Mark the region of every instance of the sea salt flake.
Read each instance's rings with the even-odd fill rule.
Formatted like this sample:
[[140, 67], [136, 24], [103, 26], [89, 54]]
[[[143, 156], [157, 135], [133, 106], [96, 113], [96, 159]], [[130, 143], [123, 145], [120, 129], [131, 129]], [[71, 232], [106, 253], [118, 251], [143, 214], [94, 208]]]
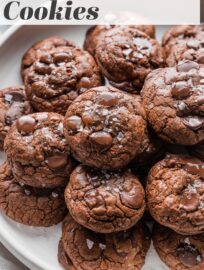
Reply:
[[60, 195], [59, 194], [55, 192], [51, 192], [53, 193], [51, 194], [53, 198], [56, 198]]
[[196, 258], [197, 261], [200, 262], [202, 261], [202, 259], [201, 255], [198, 255]]
[[189, 245], [191, 244], [189, 238], [188, 237], [184, 239], [184, 243], [185, 243]]
[[94, 242], [89, 239], [86, 239], [87, 246], [90, 251], [92, 249], [94, 245]]
[[99, 243], [99, 247], [101, 250], [105, 250], [106, 249], [106, 245], [101, 243]]
[[27, 196], [29, 196], [31, 193], [32, 192], [26, 189], [24, 191]]

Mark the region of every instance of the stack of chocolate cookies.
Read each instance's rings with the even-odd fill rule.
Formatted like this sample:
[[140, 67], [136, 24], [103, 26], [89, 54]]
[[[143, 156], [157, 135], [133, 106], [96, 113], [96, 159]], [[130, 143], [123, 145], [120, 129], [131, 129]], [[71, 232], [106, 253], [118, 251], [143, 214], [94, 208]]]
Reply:
[[59, 222], [63, 219], [67, 212], [64, 200], [63, 191], [73, 167], [73, 162], [70, 156], [70, 149], [65, 140], [63, 134], [63, 116], [56, 113], [36, 113], [20, 117], [11, 127], [6, 137], [4, 144], [4, 148], [7, 155], [7, 159], [0, 169], [0, 194], [1, 208], [7, 216], [18, 222], [32, 226], [50, 226]]
[[204, 251], [203, 244], [204, 222], [204, 60], [204, 26], [180, 26], [174, 27], [164, 34], [162, 46], [155, 40], [155, 26], [106, 26], [93, 26], [87, 33], [83, 50], [73, 43], [64, 39], [56, 37], [49, 38], [35, 44], [23, 56], [21, 71], [25, 89], [19, 87], [21, 95], [12, 89], [3, 90], [0, 105], [3, 115], [0, 120], [0, 140], [7, 155], [7, 161], [0, 167], [0, 204], [3, 211], [11, 218], [18, 222], [33, 226], [48, 226], [58, 223], [65, 217], [62, 227], [62, 236], [59, 243], [58, 260], [66, 270], [119, 270], [140, 270], [144, 264], [146, 255], [150, 245], [150, 235], [145, 225], [145, 213], [150, 212], [150, 219], [155, 225], [152, 231], [153, 243], [161, 259], [173, 270], [204, 269]]

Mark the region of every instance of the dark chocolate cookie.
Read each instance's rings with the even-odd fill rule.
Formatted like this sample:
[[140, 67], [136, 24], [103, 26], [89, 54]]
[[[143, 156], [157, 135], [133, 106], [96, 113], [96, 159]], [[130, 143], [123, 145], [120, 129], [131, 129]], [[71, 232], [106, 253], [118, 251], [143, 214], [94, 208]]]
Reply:
[[24, 116], [18, 119], [14, 125], [11, 128], [5, 140], [5, 150], [7, 154], [8, 160], [12, 168], [14, 176], [18, 182], [35, 187], [43, 188], [41, 187], [51, 188], [59, 186], [64, 186], [68, 181], [70, 172], [72, 171], [73, 163], [70, 154], [70, 149], [66, 142], [63, 133], [63, 124], [64, 116], [54, 113], [36, 113], [28, 116]]
[[33, 106], [38, 111], [51, 111], [65, 114], [69, 106], [75, 98], [83, 92], [90, 88], [102, 85], [103, 81], [98, 67], [93, 57], [88, 52], [70, 44], [66, 46], [62, 46], [41, 52], [41, 53], [31, 66], [27, 69], [24, 81], [25, 83], [25, 88], [28, 98]]
[[161, 69], [152, 72], [147, 78], [141, 94], [143, 99], [143, 103], [146, 110], [149, 121], [156, 133], [168, 142], [186, 145], [194, 145], [204, 140], [204, 68], [195, 62], [189, 61], [180, 62], [176, 67]]
[[139, 91], [143, 87], [144, 81], [146, 77], [152, 70], [163, 66], [163, 51], [158, 42], [154, 39], [152, 39], [144, 33], [136, 29], [128, 27], [124, 29], [118, 28], [114, 28], [106, 32], [103, 39], [97, 44], [96, 51], [96, 58], [99, 65], [104, 75], [109, 81], [112, 85], [122, 90], [130, 92], [135, 92]]
[[62, 241], [64, 250], [70, 259], [75, 268], [79, 270], [91, 270], [95, 269], [102, 270], [137, 270], [141, 269], [145, 261], [145, 257], [150, 245], [150, 239], [148, 234], [140, 224], [133, 228], [125, 232], [121, 232], [112, 234], [98, 234], [84, 228], [78, 224], [69, 216], [67, 216], [63, 224]]
[[76, 222], [89, 229], [101, 233], [109, 233], [127, 230], [128, 229], [136, 224], [143, 215], [145, 208], [145, 196], [143, 188], [138, 179], [135, 175], [128, 171], [120, 171], [114, 172], [100, 171], [80, 165], [71, 174], [69, 183], [65, 191], [65, 200], [70, 213]]
[[69, 46], [67, 47], [73, 46], [77, 46], [72, 42], [68, 41], [63, 38], [55, 36], [53, 36], [40, 41], [35, 43], [31, 48], [29, 48], [23, 56], [21, 64], [21, 74], [23, 79], [24, 79], [27, 69], [38, 59], [48, 51], [54, 49], [58, 47], [64, 47]]
[[126, 166], [134, 157], [134, 156], [144, 148], [143, 144], [146, 139], [146, 115], [139, 96], [134, 96], [118, 90], [110, 86], [109, 86], [90, 89], [76, 99], [69, 108], [65, 117], [64, 126], [64, 130], [65, 136], [75, 158], [86, 165], [104, 169], [114, 170]]
[[0, 150], [4, 149], [3, 148], [4, 140], [12, 124], [21, 116], [29, 114], [33, 112], [33, 110], [29, 102], [26, 98], [25, 92], [23, 86], [18, 86], [14, 87], [10, 87], [0, 90]]
[[200, 234], [195, 236], [183, 236], [167, 228], [157, 225], [153, 232], [153, 240], [154, 246], [158, 253], [162, 261], [172, 270], [200, 270], [204, 269], [204, 234]]
[[122, 25], [112, 25], [106, 24], [108, 25], [101, 25], [93, 26], [87, 31], [85, 40], [84, 45], [84, 49], [88, 51], [93, 55], [95, 55], [95, 51], [98, 43], [99, 42], [104, 38], [105, 33], [109, 30], [113, 28], [119, 28], [124, 29], [128, 27], [133, 27], [131, 28], [137, 29], [143, 32], [152, 38], [156, 37], [155, 36], [155, 26], [151, 25], [134, 25], [130, 26]]
[[182, 234], [196, 234], [204, 232], [204, 163], [197, 159], [189, 156], [175, 155], [170, 155], [155, 165], [151, 170], [148, 177], [147, 186], [147, 199], [149, 211], [152, 215], [159, 223], [176, 231]]
[[21, 185], [15, 181], [10, 166], [7, 162], [0, 166], [0, 207], [3, 212], [10, 218], [20, 223], [31, 226], [36, 226], [47, 227], [58, 223], [63, 220], [67, 212], [66, 207], [63, 196], [63, 188], [49, 189], [39, 189], [33, 188], [29, 186]]
[[170, 55], [169, 54], [172, 48], [180, 43], [185, 42], [190, 42], [190, 43], [195, 40], [200, 40], [201, 42], [204, 38], [204, 25], [202, 24], [200, 25], [183, 25], [175, 26], [166, 31], [166, 32], [163, 36], [162, 43], [166, 55]]

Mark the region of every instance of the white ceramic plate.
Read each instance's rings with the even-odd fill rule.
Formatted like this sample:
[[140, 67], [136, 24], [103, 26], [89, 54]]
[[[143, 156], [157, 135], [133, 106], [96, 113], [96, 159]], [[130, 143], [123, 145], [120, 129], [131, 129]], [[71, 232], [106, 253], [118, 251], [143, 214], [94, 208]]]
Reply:
[[[62, 270], [62, 269], [57, 260], [57, 248], [61, 233], [61, 224], [48, 228], [35, 228], [21, 225], [9, 219], [4, 215], [0, 213], [0, 240], [14, 255], [32, 270]], [[45, 37], [56, 35], [61, 36], [74, 41], [78, 44], [82, 46], [85, 34], [88, 27], [84, 26], [12, 26], [0, 39], [0, 89], [4, 88], [4, 87], [17, 85], [22, 83], [20, 75], [20, 64], [23, 53], [35, 42]], [[164, 270], [168, 269], [160, 260], [154, 249], [151, 245], [143, 270]], [[157, 29], [157, 36], [159, 40], [162, 34], [167, 27], [158, 26]], [[4, 154], [0, 152], [0, 162], [2, 162], [5, 158]]]

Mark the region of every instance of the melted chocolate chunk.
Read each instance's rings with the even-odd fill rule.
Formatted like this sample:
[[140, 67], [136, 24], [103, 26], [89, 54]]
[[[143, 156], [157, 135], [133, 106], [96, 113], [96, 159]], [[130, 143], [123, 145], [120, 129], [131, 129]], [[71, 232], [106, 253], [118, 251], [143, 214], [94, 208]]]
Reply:
[[179, 81], [181, 82], [177, 82], [172, 85], [172, 90], [171, 92], [173, 97], [180, 99], [188, 97], [190, 94], [190, 88], [187, 82], [185, 81]]
[[134, 187], [135, 188], [132, 188], [129, 192], [125, 192], [125, 191], [120, 194], [121, 201], [126, 205], [129, 207], [134, 208], [139, 208], [141, 207], [143, 203], [143, 199], [144, 199], [142, 194], [141, 194], [140, 190]]
[[184, 167], [188, 172], [194, 175], [195, 173], [195, 175], [199, 175], [202, 178], [204, 178], [204, 163], [200, 162], [201, 163], [197, 162], [193, 163], [191, 162], [187, 162], [185, 166]]
[[15, 102], [23, 102], [25, 98], [23, 94], [18, 92], [12, 92], [8, 94], [5, 94], [4, 96], [5, 102], [11, 104], [13, 104]]
[[68, 161], [68, 155], [66, 153], [56, 152], [52, 154], [47, 158], [48, 166], [52, 169], [59, 169], [65, 166], [66, 166], [66, 165]]
[[180, 204], [180, 208], [183, 209], [188, 212], [196, 211], [198, 209], [200, 202], [200, 198], [198, 194], [197, 193], [193, 193], [186, 191], [185, 191], [182, 196], [181, 199]]
[[196, 248], [195, 246], [186, 244], [184, 243], [185, 244], [181, 244], [177, 249], [177, 255], [179, 258], [182, 264], [186, 266], [187, 267], [193, 267], [199, 264], [202, 259], [202, 257], [200, 253]]
[[193, 69], [199, 69], [199, 64], [196, 64], [198, 63], [191, 61], [187, 60], [185, 61], [179, 62], [179, 65], [178, 63], [177, 68], [178, 72], [188, 72]]
[[204, 117], [196, 116], [188, 116], [184, 118], [182, 118], [183, 123], [188, 127], [193, 130], [197, 130], [201, 128], [203, 126], [204, 122]]
[[21, 134], [21, 132], [28, 134], [34, 131], [34, 130], [36, 123], [35, 119], [33, 117], [29, 116], [23, 116], [17, 120], [17, 126], [18, 130]]
[[100, 104], [104, 106], [108, 106], [110, 107], [114, 106], [118, 104], [118, 99], [116, 95], [111, 93], [106, 92], [101, 94], [100, 93], [99, 104]]
[[91, 134], [90, 139], [96, 143], [100, 145], [107, 146], [111, 145], [111, 144], [113, 140], [112, 136], [109, 133], [101, 131], [102, 132], [96, 132]]
[[78, 116], [72, 116], [68, 118], [67, 121], [67, 127], [73, 130], [77, 130], [81, 127], [82, 121], [80, 117]]

